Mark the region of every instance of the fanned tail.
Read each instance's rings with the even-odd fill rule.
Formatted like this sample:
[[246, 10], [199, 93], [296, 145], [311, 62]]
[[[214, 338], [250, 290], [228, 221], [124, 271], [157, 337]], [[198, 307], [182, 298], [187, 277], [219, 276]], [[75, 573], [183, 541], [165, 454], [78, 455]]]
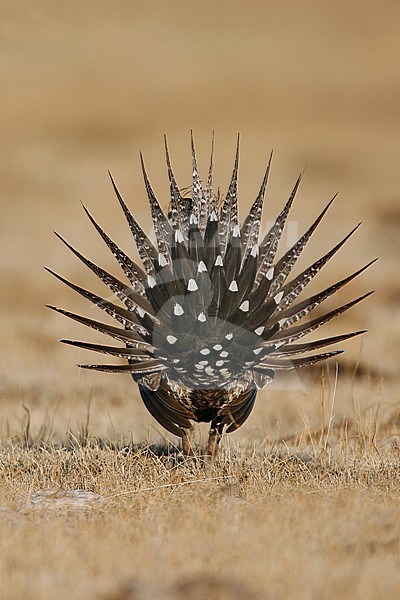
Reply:
[[108, 235], [84, 206], [86, 215], [119, 264], [127, 280], [126, 284], [87, 258], [57, 234], [60, 240], [100, 279], [122, 304], [117, 304], [73, 283], [49, 269], [51, 274], [115, 320], [118, 327], [51, 306], [57, 312], [120, 343], [122, 347], [75, 340], [60, 340], [65, 344], [127, 361], [124, 365], [82, 364], [85, 369], [110, 373], [129, 373], [138, 384], [143, 401], [151, 414], [171, 433], [182, 435], [191, 427], [190, 420], [210, 420], [215, 431], [233, 431], [247, 419], [253, 407], [257, 391], [273, 379], [275, 371], [298, 368], [339, 356], [343, 349], [327, 351], [325, 349], [365, 333], [363, 329], [307, 342], [299, 341], [368, 297], [370, 292], [306, 321], [307, 316], [375, 262], [370, 262], [353, 273], [303, 300], [297, 298], [325, 265], [336, 254], [360, 226], [355, 227], [330, 250], [292, 279], [292, 271], [306, 246], [333, 202], [334, 197], [296, 243], [277, 260], [279, 245], [302, 178], [298, 177], [288, 199], [265, 236], [260, 238], [262, 212], [272, 159], [271, 153], [258, 194], [242, 224], [238, 221], [238, 176], [240, 139], [238, 134], [233, 170], [226, 197], [221, 201], [213, 193], [214, 137], [213, 133], [208, 173], [204, 186], [199, 173], [193, 134], [191, 140], [192, 180], [190, 199], [182, 196], [173, 173], [166, 136], [164, 140], [170, 194], [168, 215], [161, 207], [149, 179], [142, 155], [140, 159], [156, 240], [155, 245], [132, 215], [110, 174], [111, 183], [132, 233], [143, 267], [135, 263]]

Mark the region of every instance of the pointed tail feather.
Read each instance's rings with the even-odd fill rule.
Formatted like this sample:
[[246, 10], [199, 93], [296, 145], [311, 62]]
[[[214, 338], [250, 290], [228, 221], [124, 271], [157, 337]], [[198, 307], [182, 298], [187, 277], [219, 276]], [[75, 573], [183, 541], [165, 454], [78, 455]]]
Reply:
[[316, 318], [308, 323], [291, 327], [285, 329], [283, 324], [279, 331], [267, 341], [275, 342], [280, 341], [287, 341], [285, 342], [290, 343], [307, 335], [318, 328], [351, 308], [375, 292], [373, 290], [338, 308], [333, 310], [326, 314]]
[[224, 259], [224, 268], [229, 285], [232, 281], [237, 280], [241, 265], [242, 259], [242, 247], [239, 227], [236, 225], [231, 231], [228, 238], [228, 242]]
[[167, 368], [161, 365], [156, 361], [149, 361], [141, 363], [124, 365], [114, 365], [92, 364], [79, 364], [78, 367], [89, 370], [100, 371], [110, 373], [131, 373], [136, 375], [160, 372]]
[[237, 184], [239, 160], [240, 136], [238, 133], [235, 159], [233, 171], [227, 194], [222, 204], [220, 211], [220, 225], [221, 223], [220, 237], [221, 252], [224, 257], [228, 240], [231, 232], [234, 227], [238, 225], [238, 209]]
[[269, 298], [278, 292], [289, 275], [303, 250], [323, 218], [338, 194], [336, 194], [327, 205], [314, 222], [293, 247], [289, 249], [281, 259], [277, 263], [275, 267], [275, 275], [269, 288], [268, 294]]
[[273, 152], [271, 152], [270, 156], [260, 189], [259, 193], [250, 210], [249, 213], [244, 222], [241, 229], [242, 247], [243, 251], [242, 266], [247, 255], [253, 246], [258, 243], [259, 232], [260, 228], [263, 204], [266, 188], [269, 176]]
[[[281, 312], [278, 312], [274, 318], [275, 321], [283, 319], [286, 319], [285, 328], [289, 327], [300, 320], [318, 306], [325, 300], [330, 297], [362, 273], [374, 263], [376, 259], [375, 259], [349, 276], [330, 286], [324, 290]], [[279, 311], [279, 304], [276, 309]]]
[[[217, 258], [221, 253], [220, 249], [219, 226], [219, 221], [217, 213], [213, 210], [207, 220], [204, 236], [205, 256], [206, 267], [210, 272]], [[221, 257], [221, 264], [222, 262], [222, 255]]]
[[[322, 268], [340, 249], [354, 233], [359, 227], [362, 224], [360, 223], [352, 229], [337, 245], [306, 269], [294, 279], [282, 287], [281, 291], [284, 291], [284, 299], [279, 306], [280, 312], [290, 305], [309, 283], [319, 272]], [[368, 264], [373, 264], [373, 261]]]
[[326, 360], [345, 352], [345, 350], [339, 350], [330, 352], [311, 356], [298, 359], [287, 360], [283, 359], [279, 359], [273, 360], [272, 358], [268, 358], [262, 365], [256, 365], [252, 368], [256, 371], [262, 371], [266, 369], [281, 370], [289, 370], [300, 367], [307, 366]]
[[269, 356], [273, 357], [282, 356], [282, 357], [296, 355], [315, 350], [331, 345], [344, 341], [363, 334], [367, 332], [367, 330], [359, 330], [361, 331], [352, 332], [322, 339], [307, 343], [300, 344], [284, 345], [275, 350], [272, 351]]
[[206, 224], [208, 206], [206, 207], [203, 195], [202, 184], [199, 174], [196, 155], [193, 135], [193, 131], [191, 131], [191, 142], [192, 164], [192, 211], [195, 215], [198, 221], [200, 231], [204, 231]]
[[130, 308], [136, 310], [137, 306], [150, 315], [150, 316], [154, 317], [154, 312], [150, 303], [143, 297], [139, 294], [135, 292], [131, 288], [85, 257], [62, 237], [62, 236], [55, 231], [55, 234], [80, 260], [109, 287], [112, 292]]
[[60, 342], [68, 345], [117, 357], [136, 361], [140, 362], [147, 361], [152, 358], [152, 354], [145, 350], [141, 350], [137, 348], [132, 348], [114, 347], [72, 340], [61, 339]]
[[117, 328], [76, 314], [50, 305], [46, 305], [47, 307], [84, 325], [123, 342], [128, 343], [134, 347], [142, 349], [154, 350], [153, 346], [146, 342], [138, 332], [131, 330]]
[[141, 326], [134, 312], [127, 310], [122, 307], [110, 302], [95, 294], [69, 281], [49, 268], [45, 267], [45, 270], [54, 276], [62, 282], [98, 307], [127, 327], [132, 327], [138, 330], [139, 333], [145, 334], [149, 332]]
[[116, 185], [111, 173], [109, 174], [113, 188], [127, 221], [133, 236], [141, 259], [146, 270], [147, 274], [154, 274], [154, 263], [157, 258], [157, 252], [152, 243], [141, 227], [139, 225], [132, 215], [124, 201]]
[[144, 293], [142, 281], [146, 276], [142, 268], [130, 259], [105, 232], [98, 224], [92, 216], [86, 207], [82, 204], [84, 210], [89, 219], [108, 247], [118, 262], [133, 287], [134, 291], [142, 294]]
[[207, 191], [207, 195], [210, 200], [212, 200], [212, 195], [213, 173], [213, 167], [214, 153], [215, 137], [215, 133], [213, 130], [212, 134], [211, 147], [210, 160], [208, 176], [206, 189]]
[[197, 266], [202, 260], [205, 264], [205, 245], [203, 237], [198, 226], [198, 221], [193, 213], [190, 217], [188, 233], [188, 250], [190, 258]]
[[273, 265], [279, 244], [286, 222], [289, 213], [301, 181], [302, 175], [299, 175], [291, 194], [285, 206], [264, 238], [260, 245], [260, 262], [256, 278], [256, 282], [259, 283]]
[[149, 200], [154, 229], [156, 239], [159, 252], [163, 253], [168, 263], [170, 262], [170, 248], [172, 237], [172, 228], [160, 206], [149, 181], [146, 170], [142, 153], [140, 153], [141, 166], [147, 194]]
[[171, 211], [173, 227], [179, 229], [186, 234], [188, 227], [188, 221], [191, 209], [191, 202], [183, 198], [180, 192], [172, 169], [166, 135], [164, 135], [164, 142], [168, 175], [170, 186], [170, 199]]

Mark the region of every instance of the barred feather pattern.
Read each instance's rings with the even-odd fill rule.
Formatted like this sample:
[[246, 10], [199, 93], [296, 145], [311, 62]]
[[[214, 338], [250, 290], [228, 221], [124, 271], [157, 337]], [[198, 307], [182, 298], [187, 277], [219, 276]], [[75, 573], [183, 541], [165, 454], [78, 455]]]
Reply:
[[257, 391], [272, 381], [275, 371], [295, 369], [337, 356], [344, 350], [317, 351], [362, 334], [366, 330], [356, 331], [305, 343], [294, 343], [362, 301], [369, 293], [311, 320], [303, 321], [307, 315], [370, 266], [373, 261], [322, 291], [296, 303], [297, 298], [310, 282], [356, 231], [358, 225], [321, 258], [290, 280], [290, 274], [305, 247], [322, 221], [333, 199], [294, 245], [276, 259], [285, 225], [301, 181], [299, 177], [283, 209], [268, 232], [260, 238], [262, 210], [271, 164], [271, 155], [257, 196], [243, 224], [239, 225], [237, 188], [239, 157], [239, 136], [231, 179], [225, 199], [218, 203], [212, 189], [213, 174], [214, 135], [207, 182], [204, 186], [199, 175], [194, 142], [192, 137], [192, 196], [182, 197], [173, 172], [166, 138], [165, 145], [167, 169], [170, 186], [170, 211], [165, 215], [154, 193], [141, 155], [142, 170], [157, 242], [152, 242], [131, 213], [111, 176], [111, 182], [134, 238], [143, 267], [131, 260], [104, 231], [84, 206], [86, 215], [118, 262], [128, 282], [124, 283], [88, 259], [58, 235], [66, 245], [111, 291], [123, 305], [116, 304], [76, 285], [49, 269], [57, 278], [116, 320], [119, 328], [51, 306], [53, 310], [121, 342], [123, 346], [112, 346], [61, 339], [66, 344], [127, 360], [127, 365], [93, 364], [79, 365], [87, 369], [112, 373], [130, 373], [138, 385], [143, 400], [150, 413], [170, 432], [183, 437], [192, 429], [192, 421], [211, 422], [210, 438], [216, 433], [217, 441], [226, 425], [228, 433], [240, 426], [248, 417], [253, 407]]

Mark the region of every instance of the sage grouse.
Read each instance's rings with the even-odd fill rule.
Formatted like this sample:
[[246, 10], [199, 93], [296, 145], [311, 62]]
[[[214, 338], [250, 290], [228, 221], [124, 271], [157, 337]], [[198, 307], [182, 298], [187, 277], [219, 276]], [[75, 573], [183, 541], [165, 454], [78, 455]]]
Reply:
[[155, 231], [155, 246], [129, 211], [110, 174], [112, 184], [133, 236], [143, 267], [135, 264], [104, 231], [84, 206], [87, 216], [117, 260], [129, 283], [123, 282], [85, 257], [60, 236], [65, 245], [101, 280], [123, 304], [116, 304], [72, 283], [50, 270], [59, 279], [116, 320], [121, 326], [112, 326], [50, 306], [58, 312], [123, 343], [122, 347], [68, 340], [60, 340], [67, 344], [125, 359], [127, 364], [118, 365], [90, 364], [81, 367], [109, 373], [130, 373], [138, 385], [144, 404], [155, 419], [171, 433], [181, 437], [184, 453], [192, 453], [193, 422], [211, 422], [206, 454], [215, 455], [225, 425], [228, 433], [240, 427], [250, 415], [255, 402], [257, 391], [273, 380], [275, 372], [310, 365], [338, 355], [342, 350], [308, 354], [365, 332], [358, 331], [305, 343], [294, 343], [358, 303], [372, 292], [304, 323], [304, 318], [325, 300], [365, 270], [371, 263], [324, 290], [301, 301], [295, 301], [307, 285], [356, 230], [358, 225], [331, 250], [291, 280], [289, 276], [302, 251], [332, 203], [333, 198], [300, 239], [277, 260], [278, 245], [301, 179], [297, 179], [289, 199], [265, 236], [259, 237], [263, 201], [270, 169], [270, 158], [258, 194], [243, 223], [239, 224], [237, 188], [239, 153], [239, 137], [230, 185], [224, 198], [215, 197], [212, 187], [213, 148], [206, 185], [200, 179], [192, 137], [192, 158], [193, 176], [190, 198], [182, 194], [173, 174], [167, 144], [165, 140], [166, 159], [170, 188], [169, 212], [165, 214], [154, 194], [141, 157], [143, 174]]

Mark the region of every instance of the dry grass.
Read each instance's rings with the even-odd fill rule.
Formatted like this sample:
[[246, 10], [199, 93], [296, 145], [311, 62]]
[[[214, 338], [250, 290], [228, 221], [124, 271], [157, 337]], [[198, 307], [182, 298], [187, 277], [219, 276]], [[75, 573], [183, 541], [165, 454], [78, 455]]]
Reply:
[[[182, 2], [171, 0], [67, 3], [19, 1], [2, 3], [2, 104], [0, 128], [6, 147], [1, 160], [0, 313], [0, 600], [154, 600], [313, 600], [387, 600], [400, 598], [399, 507], [399, 374], [400, 330], [398, 156], [398, 3], [388, 0], [231, 1]], [[57, 344], [58, 337], [82, 339], [82, 328], [45, 311], [43, 304], [52, 303], [92, 316], [83, 302], [42, 271], [44, 263], [87, 288], [96, 284], [51, 236], [55, 227], [89, 256], [117, 275], [116, 267], [80, 212], [81, 199], [113, 238], [130, 252], [131, 240], [112, 196], [105, 170], [112, 169], [131, 208], [147, 228], [149, 217], [137, 156], [143, 149], [151, 180], [163, 206], [167, 203], [168, 187], [162, 150], [162, 132], [167, 132], [178, 180], [183, 187], [190, 183], [189, 128], [195, 131], [201, 169], [206, 166], [211, 129], [216, 128], [216, 182], [224, 193], [230, 177], [236, 132], [241, 130], [240, 203], [247, 207], [256, 195], [267, 154], [276, 149], [266, 209], [266, 222], [278, 213], [298, 173], [308, 166], [290, 226], [302, 232], [337, 189], [341, 192], [304, 259], [303, 266], [322, 254], [362, 219], [365, 223], [354, 239], [319, 276], [319, 290], [377, 256], [382, 260], [340, 295], [343, 303], [375, 286], [378, 293], [324, 332], [328, 335], [368, 327], [364, 340], [349, 340], [336, 387], [333, 373], [321, 383], [318, 369], [293, 381], [282, 379], [260, 396], [250, 420], [226, 441], [219, 461], [212, 468], [197, 460], [185, 461], [147, 414], [130, 379], [78, 372], [74, 364], [87, 361], [87, 354]]]
[[225, 443], [218, 461], [211, 466], [199, 458], [185, 459], [172, 442], [148, 444], [113, 443], [90, 434], [87, 424], [64, 438], [64, 443], [47, 442], [30, 432], [27, 416], [20, 434], [2, 442], [0, 453], [0, 539], [2, 598], [81, 599], [131, 600], [168, 599], [311, 599], [398, 599], [400, 591], [399, 559], [400, 543], [400, 458], [398, 413], [385, 399], [382, 406], [362, 409], [350, 416], [338, 418], [331, 407], [323, 405], [321, 394], [314, 428], [303, 414], [304, 425], [294, 435], [259, 441], [232, 436]]

